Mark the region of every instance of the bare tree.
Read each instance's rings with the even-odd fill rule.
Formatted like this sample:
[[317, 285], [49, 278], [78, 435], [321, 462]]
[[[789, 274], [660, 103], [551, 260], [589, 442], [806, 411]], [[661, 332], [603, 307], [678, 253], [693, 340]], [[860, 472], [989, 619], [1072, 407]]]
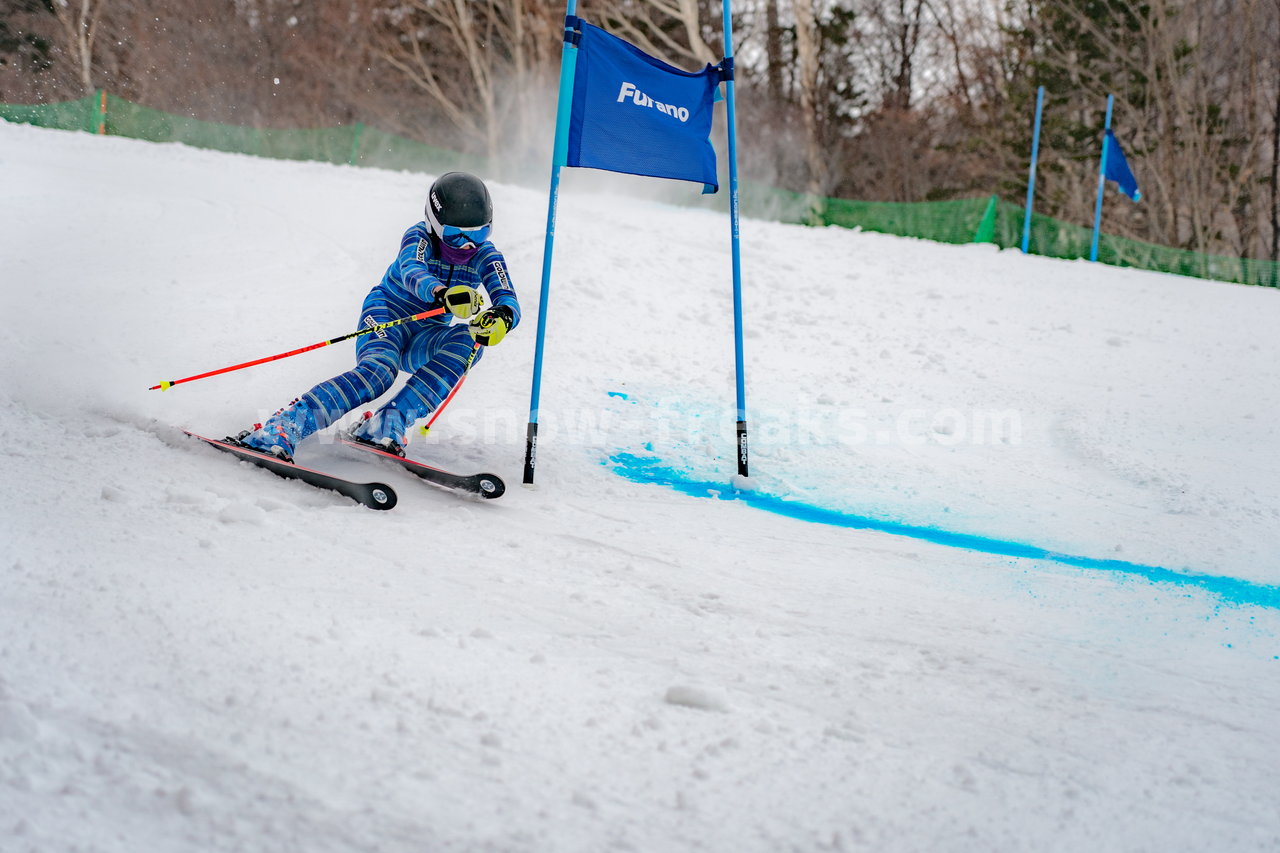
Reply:
[[95, 92], [94, 77], [94, 44], [108, 0], [53, 0], [52, 7], [62, 33], [65, 53], [74, 61], [84, 95]]
[[784, 63], [782, 43], [782, 30], [779, 20], [778, 0], [766, 0], [765, 9], [765, 55], [767, 82], [767, 94], [770, 100], [779, 104], [783, 98], [783, 69]]
[[[826, 166], [819, 125], [819, 56], [813, 0], [793, 0], [797, 65], [797, 87], [805, 133], [806, 155], [809, 171], [807, 191], [813, 197], [812, 206], [826, 193]], [[815, 209], [814, 214], [821, 214], [820, 210]]]
[[1280, 86], [1278, 86], [1275, 95], [1275, 105], [1273, 115], [1271, 166], [1270, 176], [1271, 198], [1271, 228], [1272, 232], [1270, 257], [1272, 261], [1280, 262]]
[[923, 21], [926, 4], [923, 0], [868, 0], [864, 9], [870, 25], [864, 32], [863, 48], [875, 64], [881, 81], [885, 108], [907, 111], [912, 106], [915, 80], [915, 65], [921, 44]]
[[626, 0], [605, 2], [589, 0], [583, 4], [582, 15], [597, 18], [610, 32], [631, 42], [649, 54], [678, 67], [697, 66], [718, 63], [721, 54], [717, 36], [718, 32], [703, 0]]
[[[1272, 117], [1272, 138], [1270, 184], [1271, 203], [1270, 222], [1272, 232], [1270, 258], [1274, 262], [1280, 262], [1280, 55], [1272, 51], [1271, 58], [1271, 79], [1274, 90], [1274, 109]], [[1273, 5], [1276, 14], [1273, 18], [1275, 37], [1280, 40], [1280, 0], [1274, 0]], [[1274, 285], [1280, 286], [1280, 279], [1273, 281]]]
[[545, 87], [551, 66], [552, 51], [557, 48], [556, 29], [543, 4], [521, 0], [492, 0], [486, 4], [464, 0], [415, 0], [382, 12], [383, 32], [375, 37], [376, 53], [419, 91], [429, 97], [432, 105], [468, 139], [478, 142], [496, 168], [504, 136], [519, 139], [533, 123], [535, 106], [546, 107], [535, 97], [538, 90]]

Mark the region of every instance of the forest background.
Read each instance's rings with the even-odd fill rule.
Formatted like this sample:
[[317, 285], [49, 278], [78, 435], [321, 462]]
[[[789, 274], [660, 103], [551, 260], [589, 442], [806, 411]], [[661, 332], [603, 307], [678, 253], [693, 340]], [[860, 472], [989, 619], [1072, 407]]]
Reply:
[[[994, 194], [1024, 204], [1036, 86], [1047, 87], [1034, 209], [1077, 224], [1092, 224], [1105, 96], [1116, 95], [1113, 124], [1144, 193], [1140, 205], [1109, 192], [1103, 221], [1109, 233], [1201, 252], [1280, 261], [1280, 0], [735, 0], [734, 17], [741, 170], [745, 179], [814, 195], [877, 201], [943, 200]], [[361, 122], [436, 146], [488, 157], [498, 178], [511, 179], [548, 168], [564, 6], [559, 0], [0, 0], [0, 102], [34, 104], [75, 99], [99, 89], [157, 109], [211, 121], [258, 127], [324, 127]], [[580, 0], [577, 13], [676, 66], [694, 70], [723, 56], [720, 0]]]

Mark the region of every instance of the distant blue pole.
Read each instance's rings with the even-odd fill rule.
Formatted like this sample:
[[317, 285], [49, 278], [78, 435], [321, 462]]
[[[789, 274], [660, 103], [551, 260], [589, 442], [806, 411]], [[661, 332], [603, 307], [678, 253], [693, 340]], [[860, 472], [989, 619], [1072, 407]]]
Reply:
[[1090, 257], [1091, 262], [1096, 262], [1098, 253], [1100, 225], [1105, 185], [1105, 176], [1108, 153], [1108, 134], [1111, 124], [1113, 101], [1113, 95], [1108, 94], [1101, 156], [1099, 170], [1096, 206]]
[[736, 449], [738, 474], [743, 477], [749, 477], [747, 420], [746, 416], [740, 238], [739, 207], [739, 188], [736, 149], [736, 117], [734, 87], [731, 0], [723, 0], [724, 59], [727, 117], [730, 198], [731, 240], [736, 387]]
[[1024, 254], [1029, 252], [1029, 244], [1035, 181], [1038, 156], [1038, 148], [1041, 126], [1044, 86], [1038, 86], [1035, 113], [1029, 179], [1025, 207], [1024, 224], [1021, 248]]
[[577, 0], [567, 0], [565, 41], [563, 45], [552, 165], [537, 325], [529, 420], [527, 428], [523, 484], [533, 485], [536, 465], [537, 435], [548, 301], [560, 178], [560, 171], [567, 161], [568, 136], [577, 57], [576, 43], [571, 42], [567, 19], [575, 15]]

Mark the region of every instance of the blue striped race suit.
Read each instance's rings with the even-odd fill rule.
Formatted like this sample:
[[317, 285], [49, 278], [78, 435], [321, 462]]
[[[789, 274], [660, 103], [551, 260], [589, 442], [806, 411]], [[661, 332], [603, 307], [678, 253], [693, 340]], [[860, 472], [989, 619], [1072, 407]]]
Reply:
[[[451, 313], [367, 334], [357, 339], [356, 367], [311, 388], [293, 405], [309, 409], [314, 418], [298, 417], [299, 440], [334, 423], [346, 413], [383, 395], [391, 388], [400, 369], [412, 374], [404, 388], [386, 406], [399, 409], [408, 425], [436, 409], [463, 375], [475, 344], [465, 323], [454, 324]], [[506, 306], [512, 313], [512, 329], [520, 321], [520, 308], [502, 254], [488, 241], [471, 253], [461, 253], [457, 264], [444, 260], [445, 250], [422, 221], [405, 231], [398, 255], [363, 302], [359, 327], [373, 326], [435, 308], [435, 289], [464, 284], [487, 292], [490, 307]], [[484, 350], [482, 346], [475, 354], [477, 364]]]

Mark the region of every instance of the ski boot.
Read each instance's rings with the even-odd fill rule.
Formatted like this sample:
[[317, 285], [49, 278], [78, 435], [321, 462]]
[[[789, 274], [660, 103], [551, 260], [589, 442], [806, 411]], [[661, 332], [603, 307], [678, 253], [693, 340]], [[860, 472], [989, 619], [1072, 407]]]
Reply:
[[234, 439], [234, 443], [268, 454], [287, 462], [293, 462], [294, 447], [301, 439], [317, 430], [314, 414], [306, 403], [300, 400], [294, 402], [276, 412], [264, 424], [258, 425], [251, 431], [243, 432]]
[[405, 434], [411, 423], [406, 423], [406, 418], [400, 410], [389, 404], [375, 413], [367, 411], [363, 413], [362, 419], [348, 434], [352, 440], [400, 457], [404, 457]]

